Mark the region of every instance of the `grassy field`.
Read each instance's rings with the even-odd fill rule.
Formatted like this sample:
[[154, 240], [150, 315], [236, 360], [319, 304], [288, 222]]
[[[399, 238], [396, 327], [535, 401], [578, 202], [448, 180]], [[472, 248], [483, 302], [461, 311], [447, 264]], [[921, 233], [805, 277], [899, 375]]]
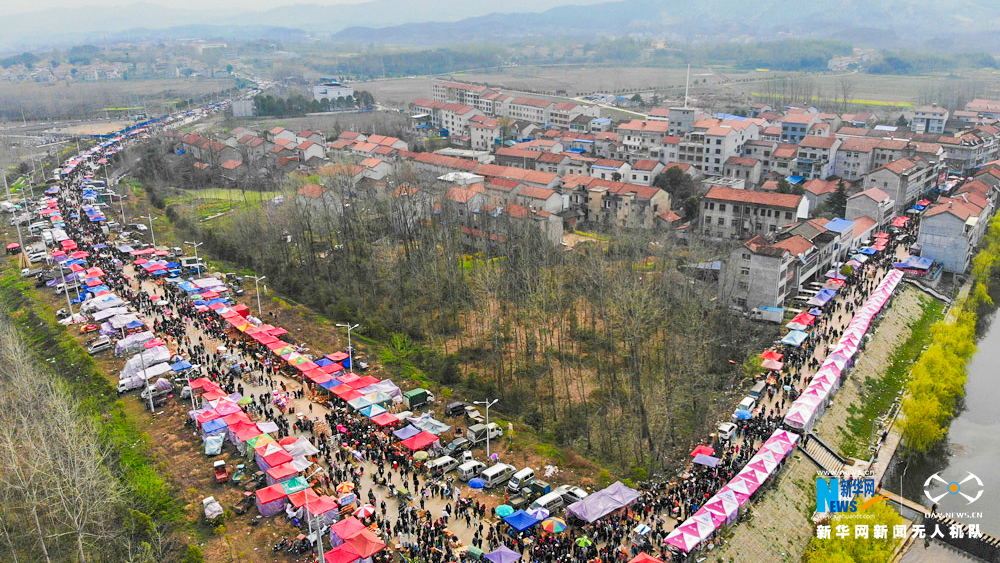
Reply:
[[236, 189], [216, 188], [210, 188], [201, 190], [187, 190], [175, 189], [174, 194], [166, 200], [168, 205], [173, 205], [189, 210], [197, 215], [203, 221], [225, 214], [234, 209], [248, 207], [257, 207], [279, 194], [276, 190], [263, 192], [251, 191], [244, 192]]
[[[242, 120], [239, 124], [252, 130], [266, 131], [278, 125], [296, 131], [310, 130], [322, 132], [326, 136], [348, 130], [353, 130], [369, 133], [373, 131], [383, 134], [397, 135], [407, 128], [409, 123], [406, 116], [394, 111], [378, 111], [369, 113], [316, 115], [290, 118], [259, 118], [251, 120]], [[430, 96], [430, 85], [427, 92], [413, 97]]]

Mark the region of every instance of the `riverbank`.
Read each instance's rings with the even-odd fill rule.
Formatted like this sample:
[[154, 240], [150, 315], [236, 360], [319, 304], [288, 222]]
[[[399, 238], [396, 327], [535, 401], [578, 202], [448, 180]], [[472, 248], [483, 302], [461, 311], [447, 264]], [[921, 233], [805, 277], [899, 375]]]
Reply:
[[[815, 492], [815, 481], [818, 468], [796, 449], [784, 473], [773, 487], [751, 505], [747, 518], [724, 536], [722, 546], [710, 553], [708, 561], [725, 562], [742, 560], [776, 562], [800, 562], [815, 531], [811, 519], [816, 507]], [[847, 381], [835, 396], [833, 401], [814, 431], [833, 448], [838, 449], [843, 441], [851, 407], [863, 400], [862, 390], [866, 380], [878, 381], [891, 361], [896, 351], [910, 338], [913, 327], [924, 313], [921, 299], [929, 299], [913, 288], [906, 287], [897, 295], [875, 331]]]

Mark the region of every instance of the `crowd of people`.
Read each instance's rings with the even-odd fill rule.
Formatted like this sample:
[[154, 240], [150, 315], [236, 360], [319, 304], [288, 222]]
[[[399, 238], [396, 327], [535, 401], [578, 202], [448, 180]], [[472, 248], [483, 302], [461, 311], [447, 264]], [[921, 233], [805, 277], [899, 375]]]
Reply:
[[[786, 408], [797, 397], [853, 315], [891, 265], [897, 240], [893, 233], [890, 248], [847, 275], [837, 297], [826, 306], [800, 347], [782, 346], [784, 369], [774, 373], [759, 408], [750, 419], [737, 421], [733, 440], [712, 440], [718, 462], [714, 467], [691, 463], [676, 478], [642, 484], [639, 500], [624, 510], [565, 534], [546, 534], [533, 529], [519, 532], [495, 519], [484, 498], [448, 479], [423, 475], [410, 452], [402, 450], [391, 434], [327, 395], [310, 388], [301, 376], [273, 357], [263, 345], [239, 335], [212, 310], [199, 310], [184, 291], [131, 265], [131, 256], [112, 247], [98, 251], [93, 246], [108, 243], [97, 224], [79, 220], [66, 222], [66, 231], [83, 249], [91, 251], [89, 262], [104, 269], [103, 283], [149, 320], [152, 329], [202, 376], [218, 383], [225, 390], [251, 399], [245, 409], [255, 417], [276, 423], [279, 436], [303, 435], [319, 450], [316, 460], [325, 470], [315, 478], [320, 486], [352, 482], [359, 499], [367, 499], [379, 508], [370, 521], [388, 537], [394, 537], [400, 550], [411, 558], [419, 556], [430, 563], [457, 561], [462, 543], [449, 527], [463, 526], [468, 545], [487, 552], [505, 544], [533, 563], [600, 561], [627, 561], [642, 549], [665, 560], [680, 560], [686, 556], [669, 548], [662, 542], [678, 523], [694, 513], [753, 456], [759, 444], [780, 426]], [[67, 218], [81, 206], [74, 187], [82, 179], [78, 173], [66, 179], [59, 201]], [[648, 534], [637, 537], [632, 530], [640, 522], [649, 525]], [[281, 405], [277, 397], [290, 399]]]

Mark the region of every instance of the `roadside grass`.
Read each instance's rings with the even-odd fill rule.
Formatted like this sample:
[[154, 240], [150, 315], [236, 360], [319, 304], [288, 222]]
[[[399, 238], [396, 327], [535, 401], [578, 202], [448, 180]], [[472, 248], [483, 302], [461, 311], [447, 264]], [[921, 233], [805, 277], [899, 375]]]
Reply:
[[944, 304], [921, 293], [920, 297], [921, 315], [911, 326], [911, 332], [906, 341], [896, 349], [891, 358], [891, 362], [880, 377], [868, 377], [864, 382], [864, 389], [861, 402], [849, 406], [846, 428], [843, 432], [840, 450], [845, 457], [864, 458], [868, 453], [868, 447], [877, 418], [888, 412], [893, 403], [900, 394], [909, 378], [911, 365], [932, 339], [931, 327], [943, 316]]

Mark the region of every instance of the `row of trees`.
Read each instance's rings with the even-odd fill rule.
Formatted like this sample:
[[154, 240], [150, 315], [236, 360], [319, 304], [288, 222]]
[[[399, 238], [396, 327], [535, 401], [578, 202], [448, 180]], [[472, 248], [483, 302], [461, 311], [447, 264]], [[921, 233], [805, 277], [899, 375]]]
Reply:
[[327, 99], [317, 100], [313, 98], [308, 98], [300, 94], [294, 94], [286, 98], [269, 95], [258, 95], [254, 97], [254, 104], [257, 114], [261, 116], [288, 117], [302, 116], [308, 113], [315, 113], [329, 111], [356, 109], [373, 109], [376, 103], [373, 95], [366, 91], [356, 91], [353, 96], [339, 97], [335, 99]]
[[[571, 445], [624, 469], [663, 467], [709, 430], [722, 398], [734, 389], [741, 376], [731, 362], [764, 345], [773, 334], [715, 306], [715, 284], [692, 283], [681, 267], [712, 255], [709, 248], [678, 246], [666, 236], [610, 229], [609, 243], [583, 244], [571, 253], [548, 244], [535, 224], [485, 216], [466, 225], [501, 235], [487, 238], [457, 229], [462, 222], [446, 199], [436, 211], [432, 195], [441, 190], [433, 180], [399, 169], [385, 187], [369, 189], [340, 176], [292, 179], [284, 185], [286, 203], [237, 211], [208, 227], [169, 208], [176, 225], [205, 241], [219, 258], [241, 264], [269, 277], [276, 291], [310, 305], [329, 318], [361, 323], [363, 335], [387, 343], [387, 361], [405, 377], [423, 374], [471, 399], [500, 397], [497, 408], [504, 416], [524, 421], [559, 444]], [[305, 181], [322, 184], [327, 193], [320, 199], [296, 197], [295, 190]], [[405, 198], [384, 195], [406, 185], [421, 191]], [[165, 182], [149, 181], [154, 191]]]
[[[10, 311], [3, 306], [0, 310], [0, 375], [5, 383], [0, 398], [0, 454], [5, 459], [0, 468], [0, 551], [3, 561], [143, 562], [177, 560], [176, 544], [160, 520], [149, 515], [156, 512], [136, 498], [143, 496], [123, 485], [121, 469], [125, 459], [97, 417], [82, 412], [80, 406], [93, 400], [72, 395], [68, 387], [45, 369], [39, 369], [34, 362], [35, 357], [11, 323]], [[154, 492], [159, 485], [148, 488], [144, 493]], [[83, 366], [66, 367], [73, 371]], [[122, 433], [121, 438], [135, 438]], [[58, 361], [66, 359], [57, 354]]]
[[991, 293], [997, 291], [1000, 272], [1000, 217], [995, 216], [991, 221], [983, 246], [974, 259], [972, 269], [975, 280], [973, 289], [965, 300], [953, 305], [950, 317], [937, 323], [932, 327], [933, 341], [912, 367], [902, 410], [905, 417], [902, 426], [904, 443], [911, 451], [926, 452], [946, 436], [948, 427], [963, 396], [967, 376], [966, 365], [976, 352], [976, 334], [979, 320], [986, 317], [994, 304]]

